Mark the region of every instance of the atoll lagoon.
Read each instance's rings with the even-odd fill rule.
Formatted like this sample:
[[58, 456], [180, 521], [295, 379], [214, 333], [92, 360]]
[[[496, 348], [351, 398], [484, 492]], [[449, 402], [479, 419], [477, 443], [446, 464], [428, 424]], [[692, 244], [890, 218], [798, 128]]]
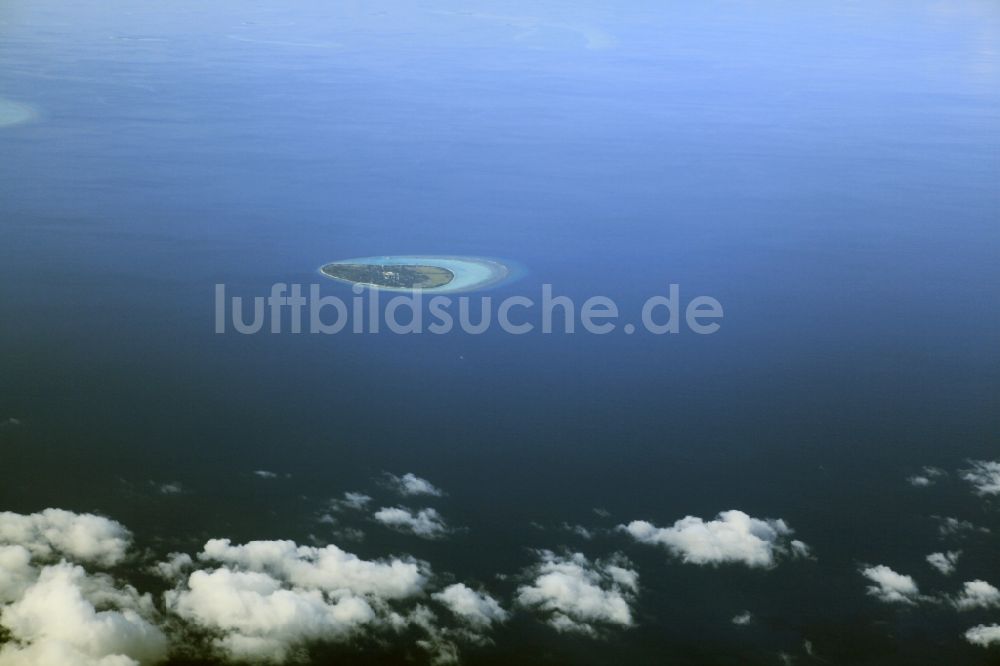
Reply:
[[320, 270], [323, 275], [332, 279], [373, 288], [394, 291], [405, 291], [420, 290], [424, 292], [449, 293], [478, 290], [494, 286], [509, 277], [511, 272], [508, 266], [496, 260], [476, 257], [436, 256], [429, 255], [409, 256], [393, 255], [342, 260], [326, 264]]

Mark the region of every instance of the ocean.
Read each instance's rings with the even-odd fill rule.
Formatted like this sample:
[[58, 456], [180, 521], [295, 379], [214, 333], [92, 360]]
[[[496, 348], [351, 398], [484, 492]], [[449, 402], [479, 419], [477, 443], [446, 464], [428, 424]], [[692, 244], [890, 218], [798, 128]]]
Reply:
[[[1000, 5], [976, 0], [894, 2], [512, 3], [126, 2], [11, 1], [0, 9], [0, 97], [34, 110], [31, 119], [0, 127], [0, 420], [1, 509], [27, 515], [50, 507], [108, 516], [132, 531], [137, 564], [114, 570], [160, 603], [171, 582], [152, 580], [144, 564], [178, 551], [195, 555], [212, 538], [336, 545], [365, 559], [410, 555], [433, 567], [433, 590], [458, 580], [489, 593], [512, 614], [483, 643], [455, 641], [463, 663], [585, 664], [996, 663], [997, 653], [962, 638], [970, 626], [997, 623], [998, 609], [955, 610], [947, 601], [972, 579], [999, 583], [996, 501], [963, 478], [975, 461], [996, 459], [1000, 421]], [[543, 284], [579, 303], [606, 295], [634, 322], [645, 301], [678, 284], [682, 301], [709, 295], [725, 308], [716, 333], [507, 333], [494, 326], [481, 334], [216, 334], [215, 285], [236, 296], [267, 296], [275, 283], [314, 285], [347, 300], [352, 292], [316, 272], [331, 260], [398, 254], [491, 257], [518, 266], [518, 277], [474, 296], [540, 298]], [[661, 527], [733, 509], [786, 523], [810, 555], [781, 554], [773, 567], [685, 559], [683, 548], [641, 543], [621, 527], [640, 519]], [[520, 590], [538, 577], [539, 550], [623, 563], [639, 576], [627, 623], [561, 611], [594, 630], [550, 627], [552, 608], [524, 604]], [[324, 663], [329, 650], [349, 663], [428, 659], [409, 639], [357, 645], [323, 639], [303, 641], [306, 663]], [[861, 571], [879, 564], [914, 577], [927, 601], [883, 602]], [[447, 531], [431, 539], [379, 523], [375, 508], [436, 509]], [[400, 495], [390, 475], [428, 479], [442, 495]], [[933, 551], [962, 551], [957, 573], [945, 578], [924, 561]], [[329, 509], [346, 491], [373, 497], [367, 510]], [[907, 481], [926, 466], [944, 471], [923, 488]], [[941, 530], [949, 516], [974, 527]]]

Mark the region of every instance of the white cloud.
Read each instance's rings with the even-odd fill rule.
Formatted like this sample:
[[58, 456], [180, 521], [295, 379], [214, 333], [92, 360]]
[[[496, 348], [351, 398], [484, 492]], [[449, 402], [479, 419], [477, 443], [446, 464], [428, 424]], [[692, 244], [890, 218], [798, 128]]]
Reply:
[[990, 533], [989, 528], [983, 527], [979, 527], [967, 520], [962, 520], [952, 517], [946, 517], [934, 516], [939, 522], [939, 534], [943, 537], [957, 535], [963, 535], [970, 532]]
[[167, 559], [157, 563], [151, 567], [151, 572], [159, 577], [169, 581], [173, 581], [177, 579], [185, 572], [193, 567], [193, 560], [190, 555], [183, 553], [170, 553]]
[[947, 474], [943, 469], [930, 466], [924, 466], [920, 474], [910, 476], [907, 480], [910, 485], [917, 487], [926, 487], [934, 484], [940, 478]]
[[808, 546], [801, 541], [788, 539], [793, 532], [782, 519], [756, 519], [737, 509], [719, 513], [717, 519], [708, 521], [690, 515], [677, 521], [670, 527], [658, 527], [646, 521], [633, 521], [626, 526], [619, 526], [639, 542], [660, 545], [685, 562], [699, 564], [741, 563], [751, 567], [773, 567], [779, 557], [787, 554], [808, 555]]
[[991, 608], [1000, 607], [1000, 590], [984, 580], [965, 581], [962, 592], [951, 600], [956, 609], [963, 611], [981, 608]]
[[[0, 647], [0, 666], [131, 666], [156, 662], [166, 656], [167, 638], [157, 626], [157, 615], [149, 595], [140, 595], [133, 587], [116, 583], [109, 575], [89, 573], [69, 559], [99, 566], [114, 566], [125, 559], [131, 536], [121, 524], [103, 517], [48, 508], [43, 512], [25, 515], [6, 512], [0, 514], [0, 627], [11, 638]], [[50, 563], [60, 557], [62, 562]]]
[[149, 595], [139, 595], [131, 586], [117, 587], [109, 576], [87, 574], [82, 567], [66, 562], [41, 568], [36, 580], [0, 612], [0, 623], [14, 639], [0, 647], [0, 666], [129, 666], [154, 663], [166, 657], [167, 639], [153, 621], [156, 614]]
[[7, 544], [20, 545], [26, 548], [34, 557], [49, 558], [62, 555], [75, 560], [109, 566], [120, 562], [124, 557], [132, 537], [123, 525], [107, 518], [91, 514], [80, 514], [51, 508], [38, 513], [26, 515], [0, 511], [0, 545]]
[[401, 507], [382, 508], [374, 514], [375, 520], [395, 529], [412, 533], [418, 536], [426, 538], [437, 538], [447, 533], [448, 529], [439, 513], [433, 507], [420, 510], [415, 514]]
[[965, 639], [972, 644], [984, 647], [988, 647], [994, 644], [1000, 644], [1000, 625], [992, 624], [994, 625], [979, 625], [969, 629], [965, 634]]
[[363, 510], [371, 500], [372, 498], [365, 494], [357, 492], [351, 492], [349, 491], [344, 493], [342, 500], [335, 500], [336, 505], [358, 510]]
[[252, 473], [256, 476], [263, 479], [273, 479], [278, 477], [277, 473], [267, 470], [260, 469], [262, 470], [256, 470]]
[[948, 551], [946, 552], [937, 552], [927, 555], [926, 559], [928, 563], [944, 575], [949, 575], [954, 572], [958, 559], [962, 551]]
[[495, 622], [504, 622], [508, 618], [508, 614], [493, 597], [488, 594], [475, 591], [462, 583], [456, 583], [431, 596], [447, 607], [451, 612], [464, 621], [477, 628], [487, 628]]
[[407, 473], [400, 477], [391, 474], [387, 474], [389, 485], [399, 493], [405, 496], [425, 495], [438, 496], [442, 496], [443, 492], [428, 481], [411, 473]]
[[31, 564], [31, 553], [22, 545], [9, 545], [0, 547], [0, 603], [8, 603], [18, 599], [37, 577], [37, 569]]
[[201, 562], [221, 564], [217, 569], [193, 571], [180, 586], [165, 596], [167, 607], [190, 623], [208, 630], [216, 636], [213, 646], [227, 657], [240, 660], [281, 661], [289, 658], [310, 641], [344, 641], [368, 626], [388, 626], [394, 614], [389, 603], [421, 596], [430, 572], [426, 566], [411, 559], [364, 560], [333, 545], [318, 547], [299, 545], [291, 541], [257, 541], [234, 545], [227, 539], [214, 539], [207, 542], [198, 557]]
[[201, 654], [240, 661], [282, 661], [299, 659], [312, 641], [347, 641], [362, 632], [381, 641], [413, 628], [425, 635], [416, 642], [429, 651], [432, 663], [455, 662], [461, 643], [482, 644], [488, 640], [481, 632], [509, 616], [493, 597], [456, 583], [434, 596], [461, 620], [456, 627], [438, 627], [433, 612], [419, 604], [432, 575], [428, 564], [406, 557], [364, 560], [336, 546], [301, 546], [291, 541], [258, 541], [235, 545], [227, 539], [210, 539], [196, 558], [184, 553], [172, 553], [157, 564], [136, 563], [142, 570], [160, 576], [175, 586], [163, 595], [166, 617], [160, 615], [149, 596], [102, 573], [87, 572], [78, 562], [98, 567], [127, 563], [130, 534], [120, 523], [98, 516], [51, 509], [37, 514], [0, 513], [0, 633], [7, 641], [0, 644], [0, 666], [145, 666], [164, 660], [169, 650], [167, 630]]
[[204, 561], [214, 561], [252, 571], [269, 573], [296, 586], [314, 588], [333, 593], [349, 589], [352, 593], [373, 595], [390, 599], [403, 598], [419, 593], [428, 580], [422, 564], [410, 559], [364, 560], [333, 545], [323, 547], [301, 546], [292, 541], [253, 541], [240, 545], [234, 545], [227, 539], [212, 539], [207, 542], [198, 558]]
[[419, 604], [406, 614], [393, 614], [389, 620], [398, 631], [408, 626], [417, 627], [426, 634], [426, 638], [417, 640], [416, 644], [429, 653], [429, 663], [433, 666], [457, 665], [460, 661], [458, 647], [453, 640], [470, 641], [477, 644], [483, 644], [486, 640], [477, 633], [463, 629], [459, 630], [453, 630], [442, 628], [437, 625], [437, 617], [430, 609], [425, 606]]
[[562, 522], [561, 528], [566, 531], [570, 532], [586, 540], [592, 540], [595, 536], [595, 530], [586, 527], [582, 525], [572, 525], [566, 522]]
[[975, 488], [977, 493], [981, 495], [993, 495], [1000, 494], [1000, 461], [970, 461], [972, 468], [961, 471], [962, 478], [972, 484]]
[[283, 582], [266, 573], [219, 568], [213, 571], [194, 571], [187, 580], [186, 589], [168, 593], [167, 602], [170, 609], [194, 624], [222, 634], [215, 641], [216, 647], [234, 659], [282, 661], [297, 647], [309, 640], [341, 640], [358, 627], [372, 621], [376, 615], [366, 598], [347, 592], [326, 596], [321, 590], [285, 586]]
[[752, 615], [749, 611], [745, 611], [739, 614], [738, 614], [731, 619], [731, 621], [734, 625], [741, 626], [745, 626], [749, 624], [752, 620]]
[[184, 489], [181, 483], [177, 482], [170, 482], [168, 483], [160, 484], [158, 489], [161, 494], [170, 495], [183, 493]]
[[559, 556], [550, 551], [539, 551], [540, 562], [528, 571], [532, 579], [530, 584], [519, 586], [516, 599], [520, 605], [540, 610], [548, 614], [548, 623], [558, 630], [595, 634], [600, 625], [632, 626], [633, 621], [630, 603], [638, 593], [638, 574], [628, 567], [628, 561], [617, 556], [608, 562], [597, 561], [592, 563], [581, 553]]
[[[226, 539], [208, 540], [194, 564], [203, 567], [179, 579], [177, 588], [164, 595], [167, 609], [212, 638], [211, 648], [222, 658], [240, 661], [279, 662], [298, 659], [311, 642], [346, 642], [363, 633], [381, 640], [412, 628], [425, 635], [415, 642], [429, 652], [432, 663], [452, 663], [458, 656], [458, 643], [483, 644], [487, 639], [479, 633], [495, 622], [506, 620], [507, 614], [492, 597], [456, 583], [433, 596], [462, 620], [461, 626], [452, 629], [439, 627], [433, 612], [418, 603], [432, 575], [428, 565], [409, 558], [364, 560], [335, 546], [303, 546], [291, 541], [256, 541], [237, 545]], [[184, 568], [188, 562], [176, 557], [168, 561], [171, 567], [176, 560]]]
[[865, 568], [861, 570], [862, 575], [874, 583], [867, 588], [869, 594], [887, 603], [914, 604], [920, 597], [918, 587], [913, 578], [907, 575], [900, 574], [885, 565], [878, 565]]

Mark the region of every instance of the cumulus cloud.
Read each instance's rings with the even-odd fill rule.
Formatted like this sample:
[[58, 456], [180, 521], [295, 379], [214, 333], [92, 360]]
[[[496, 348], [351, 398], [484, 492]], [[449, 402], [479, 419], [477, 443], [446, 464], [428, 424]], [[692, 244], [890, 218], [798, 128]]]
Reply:
[[291, 541], [259, 541], [239, 545], [223, 538], [208, 541], [197, 559], [205, 568], [194, 571], [165, 597], [167, 607], [190, 624], [209, 632], [215, 652], [228, 659], [273, 662], [294, 660], [311, 641], [344, 642], [362, 633], [369, 636], [414, 629], [424, 635], [415, 642], [429, 653], [431, 663], [457, 663], [459, 642], [483, 643], [487, 640], [481, 633], [495, 623], [507, 620], [507, 614], [493, 597], [458, 583], [432, 595], [461, 620], [457, 629], [439, 627], [433, 611], [415, 601], [421, 599], [432, 575], [429, 566], [408, 557], [366, 561], [333, 545], [323, 547], [303, 546]]
[[940, 536], [948, 536], [965, 532], [972, 531], [975, 529], [975, 525], [969, 521], [960, 519], [953, 517], [945, 517], [935, 516], [939, 523], [938, 527]]
[[451, 585], [433, 596], [460, 619], [460, 626], [452, 629], [439, 626], [432, 611], [419, 603], [433, 575], [428, 564], [406, 557], [365, 560], [334, 545], [308, 546], [289, 541], [254, 541], [238, 545], [227, 539], [210, 539], [196, 558], [172, 557], [160, 565], [166, 571], [180, 571], [175, 588], [164, 595], [166, 609], [208, 637], [215, 655], [228, 660], [277, 663], [297, 660], [313, 642], [346, 642], [361, 635], [384, 638], [414, 629], [419, 633], [415, 643], [429, 652], [431, 663], [455, 663], [460, 643], [481, 644], [488, 639], [481, 633], [495, 623], [506, 620], [507, 614], [492, 597], [461, 584]]
[[33, 566], [31, 553], [22, 545], [9, 545], [0, 547], [0, 603], [8, 603], [18, 599], [37, 577], [37, 568]]
[[749, 624], [752, 620], [752, 615], [749, 611], [745, 611], [733, 617], [731, 621], [734, 625], [741, 626], [745, 626]]
[[509, 615], [491, 595], [476, 591], [462, 583], [456, 583], [431, 596], [445, 606], [457, 617], [476, 628], [487, 628], [495, 622], [505, 622]]
[[346, 589], [358, 594], [369, 594], [392, 599], [406, 597], [420, 592], [426, 582], [426, 566], [412, 559], [395, 558], [388, 560], [364, 560], [333, 545], [323, 547], [301, 546], [290, 540], [254, 541], [234, 546], [229, 539], [212, 539], [206, 543], [199, 559], [205, 561], [213, 561], [249, 570], [268, 573], [297, 586], [315, 588], [331, 592]]
[[178, 482], [169, 482], [158, 485], [158, 490], [161, 494], [168, 495], [181, 494], [184, 490], [183, 485]]
[[932, 517], [938, 521], [938, 533], [942, 539], [954, 538], [958, 539], [962, 539], [972, 534], [990, 534], [990, 528], [986, 527], [981, 527], [967, 520], [960, 520], [957, 518], [937, 516]]
[[539, 563], [529, 570], [530, 583], [518, 587], [517, 602], [524, 607], [537, 609], [547, 614], [547, 622], [557, 630], [596, 634], [600, 626], [628, 627], [634, 625], [630, 604], [638, 594], [638, 575], [623, 557], [617, 556], [606, 562], [599, 561], [591, 562], [581, 553], [559, 556], [549, 550], [539, 551]]
[[1000, 461], [970, 461], [971, 467], [961, 472], [962, 478], [972, 484], [979, 495], [995, 495], [1000, 494]]
[[173, 581], [180, 577], [183, 573], [193, 567], [193, 560], [190, 555], [183, 553], [170, 553], [166, 560], [154, 564], [151, 568], [151, 572], [159, 577], [169, 581]]
[[124, 560], [131, 536], [121, 524], [99, 516], [50, 509], [34, 514], [0, 513], [0, 630], [9, 638], [0, 648], [0, 666], [131, 666], [154, 663], [167, 655], [167, 638], [157, 626], [158, 619], [150, 595], [140, 595], [133, 587], [120, 584], [106, 574], [88, 572], [80, 565], [66, 560], [75, 560], [97, 566], [112, 566]]
[[407, 473], [400, 477], [391, 474], [387, 474], [387, 484], [399, 493], [404, 496], [428, 495], [435, 496], [443, 496], [443, 491], [436, 487], [428, 481], [411, 473]]
[[448, 533], [448, 528], [439, 513], [433, 508], [422, 509], [415, 513], [401, 507], [385, 507], [377, 511], [374, 515], [375, 520], [394, 529], [412, 533], [418, 536], [431, 539], [440, 537]]
[[154, 663], [164, 658], [167, 652], [167, 640], [164, 634], [149, 618], [156, 617], [151, 598], [147, 595], [139, 595], [131, 586], [117, 587], [109, 577], [87, 574], [80, 566], [62, 562], [42, 568], [36, 581], [15, 601], [6, 606], [0, 614], [0, 622], [16, 641], [4, 644], [0, 652], [0, 665], [62, 666], [66, 664], [94, 666], [119, 666]]
[[277, 473], [267, 470], [260, 469], [262, 470], [256, 470], [252, 473], [256, 476], [263, 479], [273, 479], [278, 477]]
[[940, 478], [947, 474], [943, 469], [926, 465], [919, 474], [910, 476], [907, 480], [909, 484], [915, 487], [926, 487], [934, 484]]
[[455, 630], [438, 627], [436, 615], [429, 608], [419, 603], [415, 608], [404, 614], [392, 614], [390, 621], [398, 630], [410, 626], [417, 627], [426, 635], [415, 643], [429, 654], [429, 661], [432, 666], [450, 666], [460, 664], [459, 653], [455, 640], [470, 641], [477, 644], [483, 644], [487, 640], [476, 632], [463, 629]]
[[689, 563], [717, 565], [724, 563], [740, 563], [752, 567], [770, 567], [775, 565], [778, 558], [784, 555], [805, 556], [809, 551], [808, 546], [801, 541], [790, 539], [793, 530], [781, 519], [756, 519], [737, 509], [719, 513], [715, 520], [707, 521], [690, 515], [675, 522], [672, 527], [658, 527], [646, 521], [638, 520], [619, 527], [641, 543], [663, 546], [674, 555]]
[[948, 551], [946, 552], [937, 552], [927, 555], [926, 559], [928, 563], [944, 575], [949, 575], [954, 572], [958, 559], [962, 551]]
[[287, 658], [292, 650], [308, 640], [339, 640], [358, 627], [373, 620], [376, 614], [366, 599], [348, 592], [328, 596], [318, 589], [291, 588], [267, 573], [220, 568], [213, 571], [196, 571], [191, 574], [183, 590], [167, 593], [167, 606], [186, 620], [220, 634], [213, 642], [221, 652], [232, 658], [250, 660], [281, 661]]
[[352, 492], [348, 491], [343, 494], [343, 498], [334, 501], [335, 506], [348, 508], [356, 510], [363, 510], [373, 498], [365, 494], [358, 492]]
[[335, 641], [347, 639], [365, 626], [389, 624], [391, 612], [389, 602], [421, 595], [428, 578], [429, 567], [409, 558], [394, 558], [387, 560], [364, 560], [333, 545], [318, 547], [299, 545], [291, 541], [254, 541], [244, 544], [233, 544], [229, 539], [213, 539], [206, 543], [197, 560], [218, 568], [193, 571], [182, 584], [165, 596], [167, 607], [190, 623], [214, 633], [214, 648], [229, 658], [262, 661], [283, 661], [312, 640]]
[[573, 525], [563, 521], [561, 528], [564, 530], [574, 534], [586, 540], [592, 540], [595, 536], [595, 530], [581, 525]]
[[1000, 644], [1000, 625], [992, 624], [994, 625], [979, 625], [969, 629], [964, 635], [966, 640], [971, 643], [983, 647], [988, 647], [994, 644]]
[[167, 630], [180, 641], [175, 648], [197, 650], [197, 654], [242, 662], [288, 662], [303, 657], [312, 642], [345, 642], [363, 633], [380, 641], [406, 633], [428, 652], [432, 663], [455, 663], [461, 643], [487, 643], [486, 630], [509, 617], [494, 597], [456, 582], [433, 596], [459, 620], [453, 627], [438, 626], [434, 613], [420, 603], [433, 576], [428, 564], [407, 556], [365, 560], [334, 545], [308, 546], [289, 541], [253, 541], [237, 545], [227, 539], [210, 539], [198, 554], [172, 553], [158, 563], [138, 565], [173, 585], [163, 596], [162, 615], [150, 597], [100, 571], [87, 571], [83, 566], [102, 568], [127, 563], [131, 535], [121, 524], [103, 517], [51, 509], [32, 515], [0, 513], [0, 666], [147, 666], [163, 661], [171, 650]]
[[942, 537], [955, 536], [962, 536], [971, 532], [990, 533], [989, 528], [977, 526], [968, 520], [963, 520], [953, 517], [949, 517], [933, 516], [938, 522], [939, 533]]
[[960, 594], [950, 600], [957, 610], [963, 611], [981, 608], [991, 608], [1000, 607], [1000, 590], [984, 580], [966, 581]]
[[880, 600], [887, 603], [914, 604], [920, 597], [918, 586], [912, 577], [897, 573], [887, 566], [883, 565], [877, 565], [861, 569], [862, 575], [874, 583], [867, 588], [868, 594], [874, 596]]
[[0, 544], [22, 545], [36, 558], [51, 558], [57, 556], [64, 556], [74, 560], [108, 566], [116, 564], [123, 560], [131, 540], [131, 535], [125, 527], [118, 522], [92, 514], [80, 514], [58, 509], [47, 509], [39, 513], [25, 515], [8, 512], [0, 512]]

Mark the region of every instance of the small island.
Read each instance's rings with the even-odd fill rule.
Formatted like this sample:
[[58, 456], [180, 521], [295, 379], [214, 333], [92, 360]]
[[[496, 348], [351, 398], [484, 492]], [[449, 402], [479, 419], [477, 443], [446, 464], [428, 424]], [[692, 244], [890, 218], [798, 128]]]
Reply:
[[417, 255], [411, 256], [390, 255], [385, 256], [348, 259], [327, 263], [320, 268], [320, 273], [328, 278], [374, 289], [393, 291], [420, 291], [434, 293], [449, 293], [478, 290], [494, 286], [512, 276], [510, 268], [502, 262], [487, 258], [432, 255]]
[[407, 289], [431, 289], [448, 285], [454, 278], [454, 273], [442, 267], [425, 265], [382, 264], [346, 263], [331, 263], [321, 269], [323, 273], [332, 278], [384, 288]]

